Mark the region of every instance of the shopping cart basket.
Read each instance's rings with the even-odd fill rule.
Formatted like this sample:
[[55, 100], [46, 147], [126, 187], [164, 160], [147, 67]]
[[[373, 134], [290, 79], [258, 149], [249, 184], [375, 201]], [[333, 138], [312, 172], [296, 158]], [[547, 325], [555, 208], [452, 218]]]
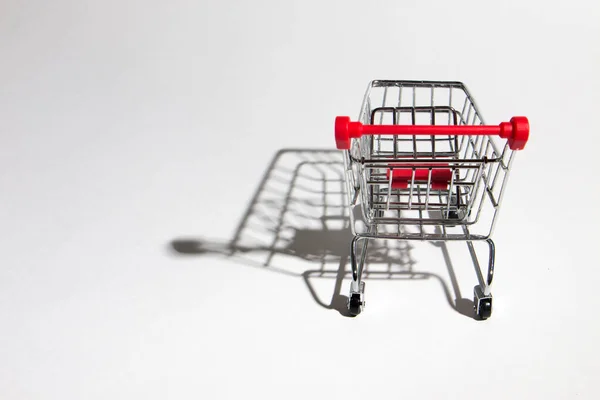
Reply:
[[[479, 283], [474, 289], [474, 313], [481, 319], [490, 318], [492, 309], [491, 285], [494, 272], [495, 247], [491, 237], [516, 151], [524, 148], [529, 136], [529, 123], [526, 117], [514, 117], [509, 121], [493, 126], [485, 124], [472, 96], [461, 82], [376, 80], [369, 84], [357, 122], [352, 122], [349, 117], [337, 117], [335, 123], [335, 136], [337, 148], [344, 151], [347, 190], [353, 238], [351, 246], [352, 281], [348, 303], [350, 314], [357, 315], [365, 308], [364, 283], [361, 277], [370, 239], [446, 241], [466, 241], [472, 256], [476, 259], [473, 241], [486, 241], [489, 246], [488, 268], [485, 279], [477, 262], [476, 267]], [[360, 205], [362, 218], [356, 218], [353, 209]]]

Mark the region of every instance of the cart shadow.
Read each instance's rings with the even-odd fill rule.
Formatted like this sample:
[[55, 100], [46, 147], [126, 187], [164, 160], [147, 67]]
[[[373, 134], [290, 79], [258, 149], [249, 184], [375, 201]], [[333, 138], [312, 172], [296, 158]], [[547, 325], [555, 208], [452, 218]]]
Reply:
[[[193, 238], [176, 238], [169, 243], [169, 251], [178, 256], [220, 256], [229, 258], [250, 266], [301, 278], [316, 303], [324, 308], [338, 311], [342, 316], [350, 316], [347, 307], [348, 297], [342, 293], [343, 281], [349, 279], [350, 244], [352, 237], [344, 188], [345, 183], [343, 163], [339, 151], [311, 149], [283, 149], [277, 152], [267, 169], [231, 240], [227, 241]], [[462, 297], [447, 247], [443, 242], [435, 244], [442, 252], [450, 278], [451, 288], [441, 276], [430, 272], [416, 271], [414, 267], [416, 263], [411, 254], [413, 247], [406, 241], [381, 241], [373, 240], [367, 255], [363, 277], [367, 280], [414, 280], [433, 279], [439, 282], [449, 305], [460, 314], [473, 318], [473, 301]], [[335, 281], [331, 297], [322, 300], [315, 287], [315, 279], [327, 279]]]

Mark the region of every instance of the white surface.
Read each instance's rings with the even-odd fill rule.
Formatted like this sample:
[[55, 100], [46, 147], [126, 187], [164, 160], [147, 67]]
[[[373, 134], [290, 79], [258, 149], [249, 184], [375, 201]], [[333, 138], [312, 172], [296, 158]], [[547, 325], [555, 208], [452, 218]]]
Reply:
[[[417, 2], [365, 2], [51, 1], [2, 1], [0, 7], [0, 399], [274, 399], [511, 398], [599, 398], [598, 239], [597, 117], [600, 90], [599, 9], [596, 2]], [[216, 253], [182, 256], [171, 249], [172, 240], [186, 239], [225, 243], [231, 239], [269, 163], [279, 149], [300, 147], [333, 148], [333, 116], [357, 113], [367, 81], [375, 78], [461, 80], [469, 85], [488, 122], [496, 123], [516, 114], [528, 115], [532, 126], [531, 142], [517, 159], [495, 237], [498, 249], [494, 316], [486, 322], [477, 322], [452, 309], [442, 288], [453, 289], [441, 251], [428, 243], [417, 243], [411, 251], [415, 270], [442, 277], [419, 280], [369, 280], [365, 313], [354, 320], [316, 302], [300, 274], [319, 265], [290, 256], [279, 256], [273, 263], [292, 274], [255, 266], [247, 257], [228, 258]], [[475, 276], [461, 246], [449, 246], [463, 298], [470, 298]], [[310, 278], [318, 299], [327, 306], [335, 292], [335, 278]], [[349, 289], [345, 279], [340, 295]]]

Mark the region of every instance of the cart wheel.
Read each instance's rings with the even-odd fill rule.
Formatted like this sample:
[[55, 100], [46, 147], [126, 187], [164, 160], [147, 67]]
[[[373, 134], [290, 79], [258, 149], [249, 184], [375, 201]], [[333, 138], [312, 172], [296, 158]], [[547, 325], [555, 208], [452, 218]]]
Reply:
[[454, 210], [450, 210], [452, 211], [448, 212], [447, 217], [448, 219], [452, 219], [457, 220], [459, 219], [459, 215], [458, 211]]
[[485, 298], [487, 299], [482, 299], [479, 301], [479, 305], [478, 309], [476, 309], [477, 316], [481, 319], [483, 320], [487, 319], [491, 317], [492, 309], [492, 303], [491, 298]]
[[446, 216], [447, 218], [452, 220], [456, 220], [460, 219], [460, 215], [459, 211], [461, 208], [461, 196], [460, 187], [456, 187], [456, 195], [452, 195], [451, 198], [451, 204], [457, 208], [448, 211]]
[[352, 294], [348, 302], [348, 308], [350, 315], [355, 316], [359, 315], [361, 312], [363, 308], [364, 303], [361, 300], [360, 295], [357, 293], [353, 294]]

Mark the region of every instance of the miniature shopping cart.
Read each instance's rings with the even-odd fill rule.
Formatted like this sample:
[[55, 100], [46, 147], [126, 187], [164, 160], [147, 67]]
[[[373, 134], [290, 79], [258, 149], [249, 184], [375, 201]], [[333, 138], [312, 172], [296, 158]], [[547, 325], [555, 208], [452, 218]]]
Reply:
[[[475, 261], [479, 284], [474, 287], [474, 306], [476, 315], [482, 319], [490, 318], [492, 309], [491, 285], [494, 272], [495, 247], [491, 236], [516, 150], [523, 149], [529, 137], [529, 123], [526, 117], [517, 117], [494, 126], [486, 125], [473, 99], [464, 84], [457, 82], [376, 80], [369, 84], [357, 122], [353, 122], [347, 117], [337, 117], [335, 123], [335, 136], [337, 148], [343, 150], [353, 239], [351, 245], [352, 280], [348, 304], [350, 314], [357, 315], [365, 308], [364, 283], [361, 278], [370, 239], [446, 241], [466, 241], [472, 256], [477, 261], [473, 241], [485, 241], [490, 248], [486, 278]], [[354, 208], [360, 205], [360, 218], [355, 217]]]

